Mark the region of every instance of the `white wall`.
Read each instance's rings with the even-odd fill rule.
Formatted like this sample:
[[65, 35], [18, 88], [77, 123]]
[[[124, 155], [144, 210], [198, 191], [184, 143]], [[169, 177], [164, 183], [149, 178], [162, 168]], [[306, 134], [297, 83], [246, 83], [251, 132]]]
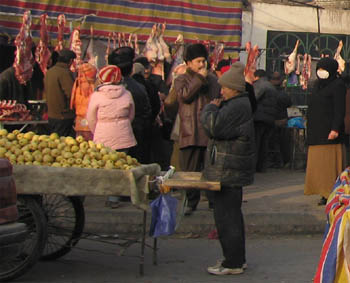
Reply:
[[[317, 11], [316, 8], [262, 3], [252, 3], [252, 12], [243, 12], [242, 19], [242, 46], [244, 46], [247, 41], [251, 41], [253, 45], [258, 44], [259, 48], [266, 48], [267, 30], [280, 31], [309, 32], [318, 33]], [[350, 34], [350, 11], [338, 10], [320, 9], [320, 29], [321, 33], [334, 34]], [[262, 52], [260, 60], [258, 63], [258, 68], [265, 68], [265, 52]], [[245, 63], [246, 61], [246, 52], [241, 52], [241, 61]]]

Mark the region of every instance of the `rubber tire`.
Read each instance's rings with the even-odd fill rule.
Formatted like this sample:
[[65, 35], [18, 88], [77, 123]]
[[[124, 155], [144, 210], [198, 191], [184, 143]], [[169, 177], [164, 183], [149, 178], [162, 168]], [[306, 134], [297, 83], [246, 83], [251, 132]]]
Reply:
[[[35, 231], [35, 237], [32, 242], [33, 246], [31, 250], [30, 254], [26, 254], [27, 257], [22, 259], [24, 260], [19, 263], [19, 265], [10, 270], [2, 272], [0, 270], [0, 282], [7, 282], [14, 279], [19, 277], [25, 273], [38, 261], [45, 246], [46, 241], [47, 237], [47, 232], [46, 219], [42, 209], [35, 197], [22, 195], [24, 196], [18, 196], [18, 205], [19, 217], [18, 221], [26, 224], [28, 231], [26, 238], [27, 242], [32, 234], [33, 235], [31, 231]], [[24, 206], [30, 214], [31, 220], [24, 213]], [[34, 229], [31, 229], [30, 222], [29, 221], [33, 220]]]
[[[71, 248], [77, 244], [80, 239], [83, 232], [85, 221], [85, 216], [84, 207], [82, 202], [81, 197], [56, 195], [43, 195], [42, 204], [43, 209], [46, 216], [47, 221], [48, 225], [48, 238], [44, 250], [42, 254], [41, 260], [54, 260], [63, 256], [70, 252]], [[75, 220], [74, 227], [69, 236], [63, 243], [56, 243], [54, 229], [49, 229], [54, 226], [54, 220], [51, 215], [54, 215], [55, 211], [54, 203], [49, 203], [50, 198], [62, 198], [62, 200], [67, 202], [73, 208]], [[57, 246], [57, 249], [52, 249], [53, 246]]]

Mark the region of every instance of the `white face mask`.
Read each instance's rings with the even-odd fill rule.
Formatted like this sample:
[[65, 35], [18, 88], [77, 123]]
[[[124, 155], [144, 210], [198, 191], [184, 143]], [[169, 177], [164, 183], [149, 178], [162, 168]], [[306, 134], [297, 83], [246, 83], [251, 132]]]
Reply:
[[328, 79], [329, 75], [328, 71], [320, 69], [317, 71], [317, 76], [321, 79]]

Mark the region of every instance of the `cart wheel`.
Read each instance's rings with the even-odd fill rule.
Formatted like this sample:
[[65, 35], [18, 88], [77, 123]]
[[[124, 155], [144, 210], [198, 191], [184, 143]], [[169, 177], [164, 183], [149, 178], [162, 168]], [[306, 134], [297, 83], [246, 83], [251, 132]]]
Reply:
[[77, 244], [82, 234], [84, 228], [85, 218], [83, 203], [80, 197], [70, 197], [59, 195], [43, 195], [42, 200], [42, 205], [48, 224], [48, 238], [41, 259], [44, 260], [53, 260], [63, 256], [69, 252], [73, 246]]
[[1, 262], [0, 269], [0, 282], [6, 282], [22, 275], [37, 262], [41, 255], [46, 242], [47, 234], [46, 220], [43, 211], [35, 197], [27, 196], [18, 196], [17, 204], [19, 215], [19, 222], [25, 223], [27, 228], [27, 235], [18, 255], [14, 258], [5, 262]]

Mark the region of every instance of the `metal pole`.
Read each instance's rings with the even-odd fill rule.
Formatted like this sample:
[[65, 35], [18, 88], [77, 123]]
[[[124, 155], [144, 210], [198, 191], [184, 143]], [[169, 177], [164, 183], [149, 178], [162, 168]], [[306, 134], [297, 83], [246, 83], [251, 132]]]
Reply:
[[317, 13], [317, 17], [318, 29], [318, 46], [319, 56], [321, 56], [321, 47], [320, 32], [320, 17], [319, 12], [319, 8], [318, 5], [316, 9]]
[[146, 232], [146, 228], [147, 212], [145, 211], [143, 211], [143, 221], [142, 234], [141, 249], [140, 262], [139, 273], [142, 277], [144, 274], [144, 262], [145, 244]]
[[153, 245], [153, 265], [157, 265], [157, 238], [154, 238]]

